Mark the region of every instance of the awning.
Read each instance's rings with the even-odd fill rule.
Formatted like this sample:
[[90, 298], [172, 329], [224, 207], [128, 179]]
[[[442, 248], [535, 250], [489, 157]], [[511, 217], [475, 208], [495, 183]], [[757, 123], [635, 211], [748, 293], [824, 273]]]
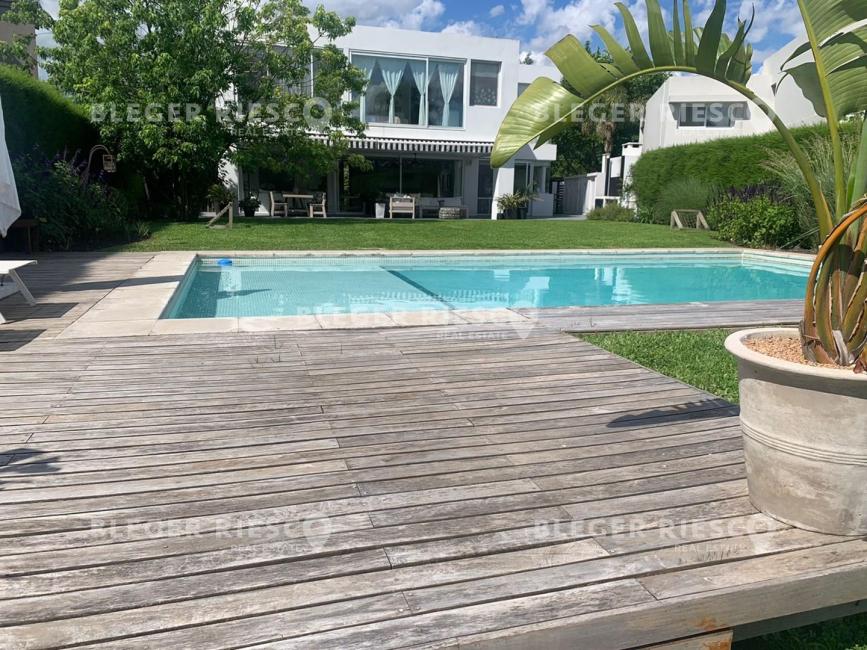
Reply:
[[[457, 154], [491, 154], [494, 142], [476, 141], [442, 140], [409, 138], [351, 137], [349, 141], [349, 148], [352, 150], [368, 152], [444, 153]], [[324, 136], [312, 136], [318, 139], [324, 140]]]

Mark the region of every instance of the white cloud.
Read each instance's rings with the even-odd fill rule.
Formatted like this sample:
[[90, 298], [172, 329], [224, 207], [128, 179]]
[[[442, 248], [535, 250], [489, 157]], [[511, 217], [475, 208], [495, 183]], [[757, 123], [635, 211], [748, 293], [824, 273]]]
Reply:
[[533, 36], [523, 44], [526, 48], [534, 51], [545, 50], [568, 33], [574, 34], [581, 41], [588, 39], [592, 36], [591, 24], [602, 24], [611, 30], [615, 29], [615, 17], [617, 10], [609, 0], [574, 0], [556, 9], [551, 0], [522, 0], [523, 11], [517, 22], [532, 26]]
[[[539, 61], [538, 53], [545, 50], [565, 35], [572, 33], [582, 42], [593, 37], [592, 25], [601, 24], [614, 34], [619, 41], [624, 42], [625, 38], [619, 12], [610, 0], [568, 0], [564, 3], [560, 0], [521, 0], [520, 14], [516, 21], [522, 34], [522, 49], [534, 52], [534, 57]], [[731, 6], [739, 10], [740, 18], [748, 20], [755, 5], [755, 21], [748, 40], [755, 46], [754, 63], [758, 63], [779, 48], [769, 43], [778, 43], [781, 36], [786, 40], [803, 35], [803, 28], [797, 3], [792, 0], [740, 0]], [[646, 7], [643, 0], [625, 0], [646, 43], [647, 35]], [[698, 26], [703, 25], [712, 8], [714, 0], [692, 0], [693, 14], [693, 23]], [[733, 35], [736, 30], [738, 14], [730, 9], [726, 26], [727, 33]], [[670, 11], [663, 9], [666, 24], [670, 24], [671, 18]]]
[[[754, 44], [759, 44], [770, 35], [782, 36], [793, 38], [804, 34], [803, 22], [797, 4], [789, 0], [742, 0], [739, 9], [740, 19], [749, 21], [755, 7], [755, 19], [748, 40]], [[738, 28], [733, 14], [726, 27], [732, 35]]]
[[442, 33], [458, 34], [468, 36], [480, 36], [487, 33], [486, 27], [472, 20], [468, 20], [466, 21], [462, 21], [452, 22], [442, 29]]
[[445, 11], [445, 6], [441, 0], [323, 0], [304, 0], [307, 5], [312, 7], [319, 4], [324, 4], [325, 8], [344, 16], [354, 16], [360, 24], [366, 25], [396, 27], [410, 29], [420, 29], [433, 26], [442, 16]]
[[489, 12], [489, 17], [494, 18], [499, 17], [505, 13], [505, 6], [502, 4], [498, 4], [491, 8]]
[[393, 19], [387, 20], [383, 23], [383, 26], [419, 30], [429, 25], [439, 19], [445, 11], [445, 5], [439, 0], [421, 0], [412, 10]]
[[516, 21], [523, 25], [530, 25], [537, 22], [544, 12], [552, 10], [550, 0], [521, 0], [521, 13]]

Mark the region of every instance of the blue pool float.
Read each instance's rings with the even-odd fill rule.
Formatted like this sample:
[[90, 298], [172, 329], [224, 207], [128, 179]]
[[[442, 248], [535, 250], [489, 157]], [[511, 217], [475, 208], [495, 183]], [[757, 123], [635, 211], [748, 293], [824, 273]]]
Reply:
[[230, 259], [223, 258], [223, 259], [218, 260], [217, 265], [223, 267], [232, 266], [233, 264], [232, 260]]

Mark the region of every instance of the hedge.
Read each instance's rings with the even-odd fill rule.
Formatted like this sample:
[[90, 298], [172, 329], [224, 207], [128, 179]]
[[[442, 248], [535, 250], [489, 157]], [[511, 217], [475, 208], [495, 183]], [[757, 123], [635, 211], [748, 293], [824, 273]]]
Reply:
[[[640, 206], [654, 206], [660, 193], [673, 179], [694, 178], [721, 188], [739, 188], [771, 182], [774, 178], [773, 174], [764, 168], [762, 163], [776, 152], [784, 153], [788, 151], [780, 135], [775, 131], [770, 133], [753, 136], [730, 138], [653, 150], [642, 155], [632, 169], [632, 188]], [[827, 134], [827, 128], [824, 124], [792, 130], [796, 138], [802, 142], [816, 135]]]
[[13, 158], [29, 154], [38, 147], [45, 156], [52, 156], [67, 151], [71, 156], [76, 150], [88, 151], [98, 140], [98, 132], [88, 119], [86, 111], [72, 102], [51, 85], [19, 70], [6, 66], [0, 66], [0, 97], [2, 101], [8, 148]]

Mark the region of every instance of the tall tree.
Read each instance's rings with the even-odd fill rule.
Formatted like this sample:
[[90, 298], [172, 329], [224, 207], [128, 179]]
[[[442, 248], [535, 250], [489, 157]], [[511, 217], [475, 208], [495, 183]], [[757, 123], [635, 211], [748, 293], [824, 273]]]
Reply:
[[362, 91], [366, 79], [330, 41], [349, 33], [355, 24], [321, 8], [312, 12], [298, 0], [125, 0], [61, 0], [59, 17], [53, 29], [58, 48], [50, 50], [46, 66], [55, 84], [89, 106], [105, 140], [116, 147], [121, 159], [141, 170], [151, 194], [172, 216], [195, 213], [222, 159], [245, 165], [278, 166], [289, 172], [325, 172], [346, 153], [347, 134], [360, 133], [364, 127], [353, 115], [353, 104], [343, 101], [346, 93]]
[[[9, 41], [0, 41], [0, 64], [8, 65], [29, 72], [35, 69], [37, 63], [35, 41], [35, 34], [29, 31], [21, 34], [13, 34]], [[42, 7], [39, 0], [12, 0], [10, 8], [0, 18], [4, 22], [16, 25], [25, 25], [34, 27], [34, 31], [49, 28], [53, 23], [51, 16]]]

